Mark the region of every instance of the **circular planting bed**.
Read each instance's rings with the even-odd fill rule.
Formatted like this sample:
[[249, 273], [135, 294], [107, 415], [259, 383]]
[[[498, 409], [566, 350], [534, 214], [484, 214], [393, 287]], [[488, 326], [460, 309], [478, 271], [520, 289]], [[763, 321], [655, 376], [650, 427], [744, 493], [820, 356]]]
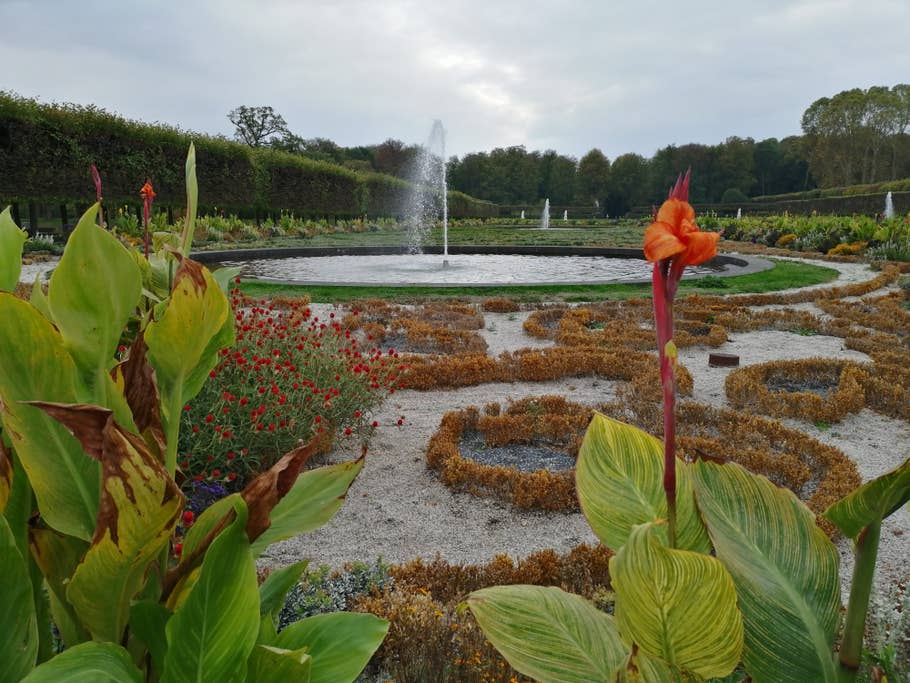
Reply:
[[866, 406], [864, 384], [870, 379], [866, 366], [851, 361], [820, 358], [799, 360], [775, 361], [751, 366], [733, 371], [727, 376], [725, 384], [726, 395], [732, 406], [778, 417], [790, 417], [823, 422], [837, 422], [848, 414], [858, 412]]
[[523, 398], [504, 409], [497, 403], [487, 405], [483, 412], [473, 406], [463, 410], [446, 413], [436, 434], [431, 438], [426, 454], [428, 467], [438, 472], [442, 481], [453, 488], [474, 493], [494, 495], [522, 509], [561, 510], [578, 510], [574, 479], [575, 460], [586, 428], [594, 410], [557, 396]]

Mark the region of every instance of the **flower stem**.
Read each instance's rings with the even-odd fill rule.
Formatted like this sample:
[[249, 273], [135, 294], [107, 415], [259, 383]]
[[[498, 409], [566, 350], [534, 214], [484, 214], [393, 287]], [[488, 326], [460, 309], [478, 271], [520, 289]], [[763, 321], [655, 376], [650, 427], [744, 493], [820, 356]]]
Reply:
[[855, 546], [855, 562], [849, 599], [844, 625], [844, 634], [839, 656], [840, 664], [840, 680], [845, 681], [855, 681], [861, 659], [866, 617], [873, 581], [874, 571], [880, 536], [881, 520], [867, 525], [858, 536]]
[[668, 530], [670, 548], [676, 548], [676, 458], [675, 435], [675, 399], [676, 395], [675, 376], [676, 351], [672, 343], [674, 329], [673, 320], [674, 270], [667, 260], [655, 263], [652, 279], [653, 302], [660, 367], [660, 374], [663, 388], [664, 432], [664, 472], [663, 485], [667, 502]]

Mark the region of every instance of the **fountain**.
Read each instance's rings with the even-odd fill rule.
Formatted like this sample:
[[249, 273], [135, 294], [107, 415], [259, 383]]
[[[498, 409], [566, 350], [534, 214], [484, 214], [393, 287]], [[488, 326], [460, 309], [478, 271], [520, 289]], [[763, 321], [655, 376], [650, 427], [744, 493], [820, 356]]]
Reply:
[[414, 254], [422, 253], [422, 245], [426, 235], [441, 213], [443, 234], [443, 254], [444, 260], [448, 255], [448, 244], [447, 237], [448, 217], [445, 142], [446, 133], [441, 121], [437, 119], [434, 122], [426, 145], [421, 148], [410, 178], [413, 188], [406, 213], [406, 220], [408, 228], [408, 252]]
[[736, 219], [739, 220], [742, 218], [742, 213], [741, 208], [738, 208], [737, 211], [736, 215]]
[[568, 211], [566, 210], [564, 210], [563, 217], [563, 221], [566, 222], [568, 221]]
[[549, 197], [545, 201], [544, 206], [541, 217], [541, 229], [549, 229], [549, 214], [550, 208]]
[[525, 210], [523, 209], [522, 208], [520, 216], [521, 220], [524, 220], [525, 218]]
[[885, 198], [884, 218], [889, 219], [894, 218], [895, 213], [893, 203], [892, 192], [888, 191]]

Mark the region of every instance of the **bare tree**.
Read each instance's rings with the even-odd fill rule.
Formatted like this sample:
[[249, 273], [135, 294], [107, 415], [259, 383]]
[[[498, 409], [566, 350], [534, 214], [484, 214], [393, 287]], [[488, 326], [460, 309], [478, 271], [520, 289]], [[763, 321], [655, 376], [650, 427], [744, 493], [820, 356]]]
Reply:
[[236, 138], [252, 147], [260, 147], [267, 143], [271, 137], [278, 135], [285, 135], [289, 133], [286, 122], [282, 116], [274, 111], [272, 107], [268, 106], [251, 107], [245, 106], [240, 106], [228, 113], [227, 117], [236, 127], [235, 134]]

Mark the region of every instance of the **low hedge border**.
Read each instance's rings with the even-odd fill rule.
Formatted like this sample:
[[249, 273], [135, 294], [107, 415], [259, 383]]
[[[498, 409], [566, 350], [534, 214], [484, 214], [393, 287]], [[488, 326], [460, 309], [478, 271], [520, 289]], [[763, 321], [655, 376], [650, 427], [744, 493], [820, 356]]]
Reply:
[[[777, 417], [789, 417], [815, 422], [838, 422], [848, 414], [857, 413], [866, 406], [865, 387], [869, 379], [867, 368], [855, 362], [825, 358], [805, 359], [767, 362], [735, 370], [728, 374], [725, 381], [725, 390], [728, 401], [734, 407]], [[768, 385], [782, 379], [802, 383], [818, 383], [831, 385], [832, 389], [825, 397], [809, 391], [776, 390]]]
[[[493, 382], [529, 381], [533, 382], [550, 381], [563, 378], [594, 375], [607, 380], [634, 380], [660, 389], [659, 373], [655, 357], [650, 353], [625, 349], [611, 350], [594, 347], [554, 347], [543, 349], [524, 349], [510, 353], [503, 353], [497, 360], [481, 354], [434, 355], [428, 356], [407, 355], [401, 359], [408, 367], [401, 377], [402, 388], [425, 391], [476, 385]], [[681, 395], [690, 395], [694, 386], [691, 375], [681, 363], [677, 368], [677, 386]]]
[[485, 444], [490, 447], [518, 444], [543, 443], [576, 459], [585, 430], [593, 414], [593, 409], [556, 396], [525, 398], [509, 406], [502, 413], [499, 404], [488, 405], [483, 416], [476, 407], [446, 413], [436, 433], [431, 438], [426, 452], [427, 466], [438, 473], [443, 483], [457, 490], [465, 490], [477, 495], [490, 494], [521, 509], [533, 509], [551, 511], [575, 511], [579, 509], [574, 480], [574, 468], [554, 472], [544, 469], [529, 473], [511, 467], [487, 465], [462, 456], [458, 447], [466, 433], [477, 432], [483, 435]]

